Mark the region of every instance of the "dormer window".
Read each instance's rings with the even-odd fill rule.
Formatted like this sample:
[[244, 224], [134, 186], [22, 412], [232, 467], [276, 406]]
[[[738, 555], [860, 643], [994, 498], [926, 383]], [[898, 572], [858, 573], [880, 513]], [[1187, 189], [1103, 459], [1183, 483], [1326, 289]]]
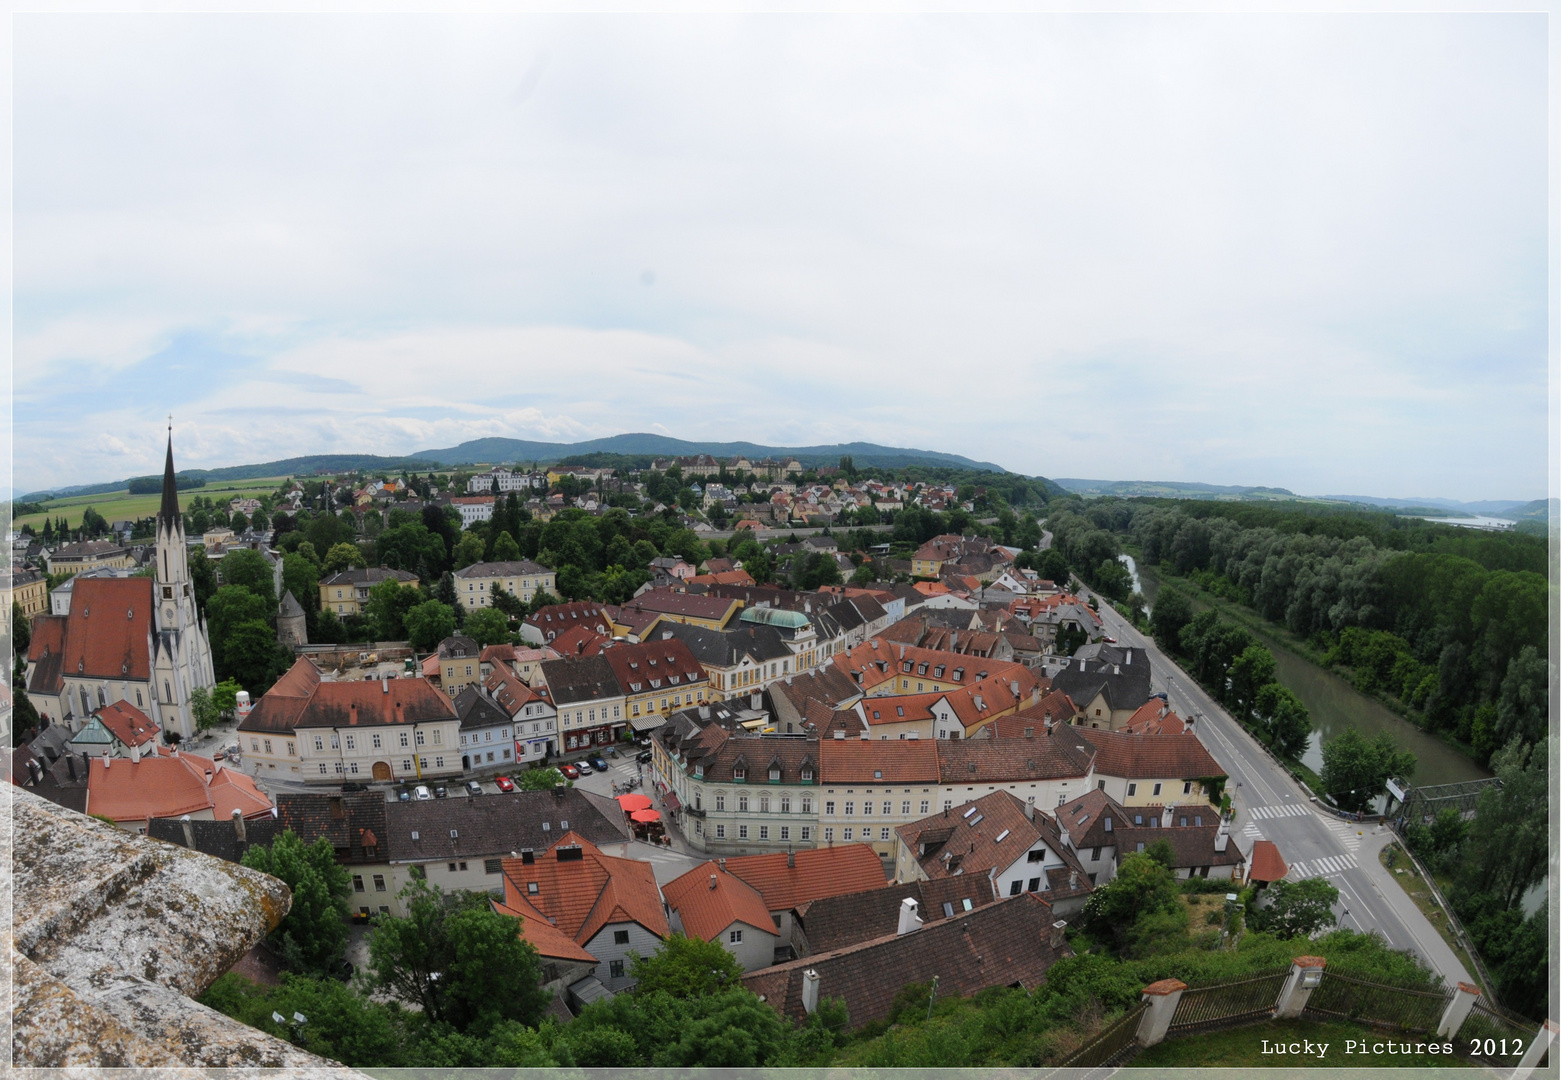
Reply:
[[777, 766], [772, 766], [769, 771], [769, 779], [772, 781], [779, 781], [781, 774], [781, 769]]
[[744, 780], [746, 777], [746, 768], [742, 765], [736, 765], [733, 769], [733, 776], [735, 780]]
[[804, 767], [801, 771], [801, 779], [805, 782], [811, 782], [813, 779], [813, 770], [809, 767]]

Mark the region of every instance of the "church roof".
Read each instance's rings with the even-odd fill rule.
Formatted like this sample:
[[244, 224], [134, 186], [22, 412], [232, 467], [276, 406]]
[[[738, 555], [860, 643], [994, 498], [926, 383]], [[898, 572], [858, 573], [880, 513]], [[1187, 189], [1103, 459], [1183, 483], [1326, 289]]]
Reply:
[[29, 650], [29, 661], [36, 665], [28, 688], [34, 692], [58, 693], [66, 676], [145, 682], [150, 678], [153, 583], [149, 578], [79, 578], [74, 582], [72, 604], [68, 616], [38, 616]]
[[280, 603], [279, 612], [279, 617], [294, 618], [304, 616], [305, 612], [291, 591], [287, 589]]
[[163, 481], [161, 503], [158, 515], [159, 522], [166, 522], [171, 525], [182, 524], [182, 515], [178, 504], [177, 489], [172, 452], [170, 431], [167, 449]]

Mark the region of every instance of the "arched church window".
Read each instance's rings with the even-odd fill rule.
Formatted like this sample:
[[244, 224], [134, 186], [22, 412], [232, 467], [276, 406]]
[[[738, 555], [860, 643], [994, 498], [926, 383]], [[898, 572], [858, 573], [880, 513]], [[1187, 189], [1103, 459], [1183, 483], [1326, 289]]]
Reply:
[[173, 704], [173, 699], [168, 681], [165, 679], [164, 683], [165, 703], [169, 704]]

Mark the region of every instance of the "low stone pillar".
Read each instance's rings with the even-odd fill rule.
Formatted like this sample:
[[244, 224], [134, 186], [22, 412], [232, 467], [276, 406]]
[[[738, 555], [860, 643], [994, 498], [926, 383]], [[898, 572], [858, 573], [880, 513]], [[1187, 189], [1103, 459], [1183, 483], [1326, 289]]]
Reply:
[[1164, 1040], [1183, 993], [1187, 988], [1185, 983], [1176, 979], [1164, 979], [1151, 984], [1142, 990], [1142, 998], [1149, 1006], [1142, 1016], [1136, 1037], [1139, 1044], [1146, 1047], [1155, 1045]]
[[1320, 983], [1326, 962], [1324, 958], [1312, 956], [1301, 956], [1293, 959], [1290, 976], [1282, 989], [1275, 1007], [1275, 1019], [1291, 1019], [1299, 1017], [1307, 1004], [1311, 993]]
[[1480, 988], [1465, 982], [1459, 982], [1454, 993], [1448, 1003], [1440, 1022], [1436, 1033], [1438, 1037], [1452, 1037], [1456, 1035], [1482, 992]]
[[1547, 1020], [1541, 1027], [1513, 1073], [1511, 1080], [1526, 1080], [1539, 1065], [1545, 1054], [1554, 1044], [1560, 1031], [1554, 1021]]

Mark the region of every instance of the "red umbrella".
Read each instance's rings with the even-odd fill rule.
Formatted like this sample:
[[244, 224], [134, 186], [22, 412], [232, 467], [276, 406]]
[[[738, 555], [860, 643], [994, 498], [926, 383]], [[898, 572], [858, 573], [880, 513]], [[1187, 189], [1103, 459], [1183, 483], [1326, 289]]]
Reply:
[[647, 796], [637, 792], [618, 796], [617, 800], [624, 811], [630, 813], [647, 809], [652, 806], [652, 800]]
[[630, 815], [632, 821], [646, 824], [656, 822], [660, 820], [660, 814], [656, 809], [639, 809]]

